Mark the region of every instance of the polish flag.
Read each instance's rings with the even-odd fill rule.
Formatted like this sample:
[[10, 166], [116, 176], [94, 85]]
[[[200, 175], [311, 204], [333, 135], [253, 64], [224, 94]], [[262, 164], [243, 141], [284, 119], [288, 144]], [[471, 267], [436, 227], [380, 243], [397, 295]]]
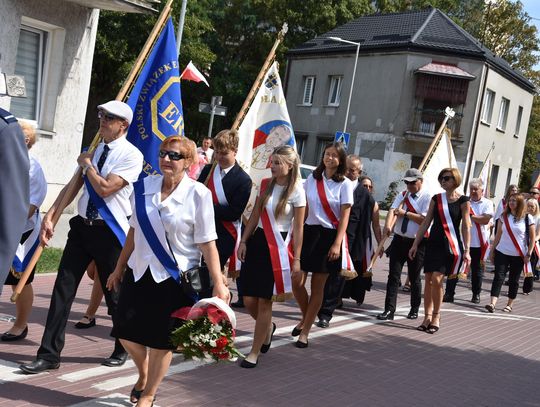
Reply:
[[206, 79], [200, 71], [196, 68], [194, 64], [190, 61], [180, 76], [180, 78], [184, 80], [188, 80], [196, 82], [204, 82], [209, 88], [209, 85]]

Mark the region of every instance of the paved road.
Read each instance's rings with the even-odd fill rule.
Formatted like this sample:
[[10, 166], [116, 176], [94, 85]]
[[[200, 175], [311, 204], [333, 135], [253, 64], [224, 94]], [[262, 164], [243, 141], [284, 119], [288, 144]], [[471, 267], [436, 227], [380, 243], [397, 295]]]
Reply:
[[[415, 330], [419, 322], [407, 320], [409, 294], [399, 292], [398, 315], [394, 321], [382, 323], [374, 318], [383, 305], [387, 262], [382, 260], [376, 268], [373, 288], [362, 307], [346, 300], [344, 309], [337, 312], [329, 329], [313, 328], [309, 349], [296, 349], [289, 334], [300, 315], [294, 301], [274, 306], [274, 320], [278, 327], [271, 351], [261, 357], [257, 369], [242, 369], [232, 363], [209, 365], [184, 361], [177, 355], [159, 391], [156, 406], [417, 406], [540, 406], [540, 298], [538, 290], [527, 296], [519, 295], [512, 314], [504, 314], [500, 309], [506, 303], [502, 297], [496, 314], [488, 314], [482, 309], [488, 299], [491, 274], [486, 277], [481, 306], [470, 304], [470, 293], [465, 284], [459, 283], [455, 304], [445, 304], [439, 333], [431, 335]], [[15, 344], [0, 343], [0, 406], [130, 406], [128, 395], [137, 375], [131, 361], [121, 368], [102, 367], [98, 363], [111, 352], [113, 343], [108, 336], [111, 324], [103, 307], [98, 312], [97, 327], [84, 331], [75, 330], [72, 325], [84, 314], [92, 283], [84, 277], [68, 323], [66, 344], [60, 370], [32, 376], [21, 375], [16, 366], [33, 359], [39, 344], [55, 275], [37, 276], [34, 285], [36, 297], [27, 339]], [[242, 310], [238, 315], [238, 345], [247, 352], [254, 323]], [[8, 289], [0, 298], [0, 331], [8, 330], [7, 316], [14, 314], [14, 306], [9, 303]]]

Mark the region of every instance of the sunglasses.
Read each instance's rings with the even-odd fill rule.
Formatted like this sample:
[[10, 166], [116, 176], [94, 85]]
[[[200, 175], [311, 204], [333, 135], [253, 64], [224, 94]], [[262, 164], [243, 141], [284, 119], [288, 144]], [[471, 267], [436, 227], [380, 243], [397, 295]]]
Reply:
[[412, 185], [416, 183], [417, 181], [418, 180], [412, 181], [408, 181], [404, 180], [404, 183], [407, 185]]
[[455, 178], [452, 176], [443, 176], [439, 178], [439, 182], [452, 180]]
[[160, 150], [159, 153], [159, 157], [161, 158], [165, 158], [167, 155], [169, 159], [173, 161], [178, 161], [186, 158], [183, 154], [173, 151]]
[[119, 120], [126, 120], [118, 116], [105, 112], [100, 110], [99, 112], [98, 110], [98, 119], [103, 119], [108, 122], [108, 121]]

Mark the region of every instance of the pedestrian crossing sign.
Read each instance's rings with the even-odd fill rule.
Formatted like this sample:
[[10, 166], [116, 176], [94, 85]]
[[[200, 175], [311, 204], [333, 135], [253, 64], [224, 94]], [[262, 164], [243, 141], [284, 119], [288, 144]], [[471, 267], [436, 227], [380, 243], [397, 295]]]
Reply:
[[340, 142], [344, 144], [345, 149], [349, 148], [348, 147], [349, 142], [350, 138], [350, 133], [342, 132], [337, 131], [335, 134], [334, 142]]

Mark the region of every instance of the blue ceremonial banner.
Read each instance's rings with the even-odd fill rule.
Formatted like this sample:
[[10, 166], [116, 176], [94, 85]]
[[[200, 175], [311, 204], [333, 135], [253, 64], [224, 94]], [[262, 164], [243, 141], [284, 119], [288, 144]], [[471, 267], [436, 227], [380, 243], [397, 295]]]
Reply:
[[159, 173], [158, 156], [159, 145], [166, 137], [174, 135], [184, 135], [184, 123], [181, 99], [180, 76], [173, 25], [170, 17], [156, 42], [134, 86], [127, 103], [133, 110], [134, 114], [133, 120], [128, 131], [127, 139], [143, 153], [145, 160], [141, 177]]

